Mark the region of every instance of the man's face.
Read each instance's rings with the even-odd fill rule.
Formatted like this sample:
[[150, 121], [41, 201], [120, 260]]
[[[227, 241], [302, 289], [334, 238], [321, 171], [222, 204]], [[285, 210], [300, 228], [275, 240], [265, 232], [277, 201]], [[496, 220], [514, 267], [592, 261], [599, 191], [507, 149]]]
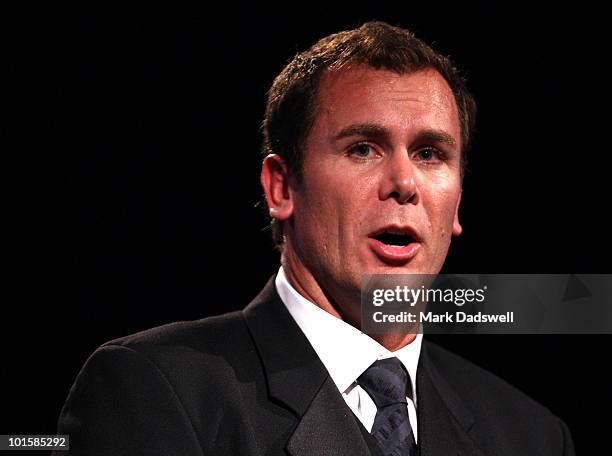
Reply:
[[443, 265], [452, 236], [462, 232], [457, 216], [461, 192], [460, 159], [460, 126], [454, 97], [448, 85], [439, 73], [430, 69], [404, 75], [365, 66], [356, 66], [324, 75], [321, 82], [317, 100], [315, 121], [305, 143], [302, 182], [291, 181], [290, 190], [293, 209], [290, 222], [285, 224], [291, 252], [336, 303], [353, 300], [359, 291], [361, 274], [437, 273]]

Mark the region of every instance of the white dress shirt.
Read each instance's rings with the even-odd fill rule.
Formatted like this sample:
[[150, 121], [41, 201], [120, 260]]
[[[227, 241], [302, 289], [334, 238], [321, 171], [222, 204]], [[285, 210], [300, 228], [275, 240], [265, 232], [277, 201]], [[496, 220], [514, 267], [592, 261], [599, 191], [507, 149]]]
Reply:
[[370, 433], [377, 411], [376, 405], [368, 394], [355, 381], [372, 363], [380, 359], [396, 357], [401, 361], [409, 373], [414, 400], [407, 398], [409, 417], [415, 439], [418, 443], [416, 407], [416, 375], [423, 335], [418, 333], [413, 342], [396, 351], [391, 352], [364, 333], [325, 311], [299, 294], [289, 282], [281, 265], [275, 281], [277, 291], [281, 299], [325, 366], [347, 404]]

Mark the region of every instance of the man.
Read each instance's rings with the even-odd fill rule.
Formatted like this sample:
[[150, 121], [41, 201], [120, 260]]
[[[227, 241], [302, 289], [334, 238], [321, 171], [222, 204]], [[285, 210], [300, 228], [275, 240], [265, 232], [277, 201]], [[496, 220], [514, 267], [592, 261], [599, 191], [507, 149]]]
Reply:
[[460, 76], [450, 62], [404, 30], [376, 22], [325, 38], [293, 59], [277, 77], [269, 93], [264, 128], [264, 153], [261, 180], [283, 266], [246, 310], [194, 322], [172, 324], [107, 343], [92, 355], [76, 380], [60, 417], [59, 433], [70, 434], [71, 454], [258, 455], [324, 455], [573, 454], [572, 442], [566, 426], [552, 414], [499, 379], [414, 334], [398, 333], [369, 336], [360, 332], [360, 280], [363, 274], [437, 273], [443, 265], [452, 237], [462, 233], [458, 217], [464, 160], [474, 120], [475, 105]]

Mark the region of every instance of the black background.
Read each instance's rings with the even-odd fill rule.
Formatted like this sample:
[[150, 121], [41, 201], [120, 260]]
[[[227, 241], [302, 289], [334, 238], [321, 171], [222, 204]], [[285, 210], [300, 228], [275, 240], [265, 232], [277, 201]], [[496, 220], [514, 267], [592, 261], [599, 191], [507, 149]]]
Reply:
[[[60, 408], [81, 365], [96, 347], [107, 340], [174, 320], [195, 319], [244, 307], [279, 265], [259, 202], [260, 127], [267, 88], [287, 60], [325, 35], [375, 18], [406, 27], [453, 59], [466, 73], [479, 103], [478, 130], [465, 180], [461, 216], [465, 234], [454, 241], [444, 271], [459, 273], [611, 273], [608, 222], [610, 183], [610, 64], [605, 12], [587, 3], [564, 7], [523, 3], [463, 5], [390, 1], [342, 4], [288, 3], [277, 5], [227, 3], [200, 10], [159, 9], [37, 10], [8, 40], [23, 71], [20, 109], [25, 115], [21, 173], [10, 195], [17, 202], [16, 233], [8, 242], [17, 249], [10, 269], [26, 273], [24, 283], [10, 282], [7, 315], [1, 320], [3, 377], [2, 433], [53, 433]], [[572, 430], [578, 454], [611, 454], [610, 335], [436, 336], [436, 340], [508, 380], [564, 419]]]

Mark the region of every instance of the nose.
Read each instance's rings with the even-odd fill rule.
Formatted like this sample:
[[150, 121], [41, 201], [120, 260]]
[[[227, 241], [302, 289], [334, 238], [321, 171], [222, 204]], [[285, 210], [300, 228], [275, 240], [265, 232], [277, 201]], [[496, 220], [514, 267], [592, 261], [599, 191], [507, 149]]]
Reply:
[[405, 152], [394, 154], [393, 159], [388, 161], [380, 187], [380, 197], [382, 201], [391, 198], [395, 199], [400, 204], [416, 204], [418, 201], [418, 190], [415, 180], [414, 165], [411, 161], [407, 153]]

